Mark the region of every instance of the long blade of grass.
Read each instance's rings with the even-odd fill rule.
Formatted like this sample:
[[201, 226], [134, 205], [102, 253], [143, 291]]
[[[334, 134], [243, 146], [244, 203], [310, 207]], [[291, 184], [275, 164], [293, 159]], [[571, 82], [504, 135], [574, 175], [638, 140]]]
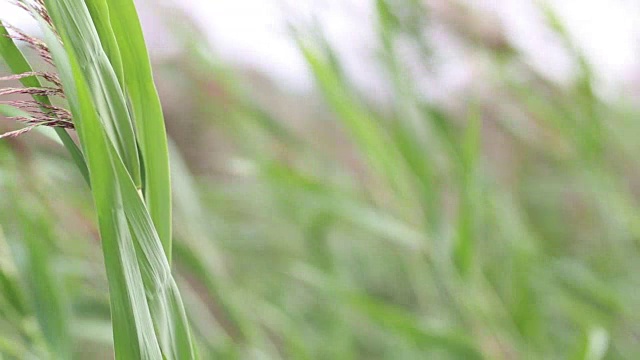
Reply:
[[376, 116], [370, 112], [354, 98], [340, 72], [330, 60], [330, 55], [323, 54], [300, 42], [301, 51], [313, 73], [321, 91], [326, 100], [367, 158], [372, 168], [387, 181], [390, 186], [399, 194], [401, 199], [411, 199], [411, 185], [407, 178], [405, 168], [401, 165], [400, 156], [394, 143], [390, 141], [386, 130], [380, 122], [376, 121]]
[[108, 8], [108, 4], [106, 0], [85, 0], [85, 3], [89, 11], [104, 50], [118, 79], [121, 86], [124, 86], [124, 74], [121, 56], [117, 41], [112, 28]]
[[8, 105], [4, 104], [0, 104], [0, 115], [2, 115], [8, 117], [29, 117], [30, 115], [26, 112], [15, 107]]
[[[152, 359], [161, 357], [160, 351], [146, 300], [141, 276], [126, 219], [122, 210], [122, 201], [113, 174], [109, 153], [106, 149], [106, 143], [101, 126], [88, 94], [87, 85], [83, 81], [82, 73], [72, 70], [71, 60], [58, 42], [56, 36], [43, 24], [42, 28], [44, 32], [66, 92], [87, 161], [98, 218], [111, 301], [111, 312], [116, 358], [121, 359], [133, 358], [140, 359]], [[48, 8], [54, 14], [55, 5]], [[74, 78], [77, 72], [80, 78]]]
[[132, 0], [109, 0], [108, 5], [111, 23], [120, 51], [124, 68], [124, 74], [126, 91], [130, 104], [137, 133], [137, 138], [143, 160], [145, 178], [144, 185], [144, 198], [170, 264], [171, 262], [171, 237], [172, 233], [171, 210], [171, 187], [167, 139], [162, 109], [153, 78], [148, 53], [135, 6]]
[[[67, 34], [68, 38], [64, 45], [68, 47], [72, 47], [77, 55], [81, 67], [91, 89], [92, 100], [110, 138], [116, 147], [133, 179], [137, 186], [141, 183], [140, 164], [133, 125], [126, 103], [123, 91], [118, 81], [117, 75], [104, 50], [98, 33], [94, 25], [88, 9], [83, 1], [76, 0], [58, 1], [60, 19], [68, 28]], [[53, 1], [47, 1], [48, 7]]]
[[237, 305], [227, 296], [227, 285], [223, 276], [220, 251], [215, 245], [209, 241], [210, 234], [207, 227], [207, 213], [196, 192], [197, 186], [181, 156], [176, 147], [171, 144], [172, 183], [174, 188], [174, 195], [175, 213], [179, 218], [184, 230], [183, 236], [185, 241], [175, 243], [176, 261], [180, 261], [180, 265], [202, 284], [207, 290], [212, 300], [221, 308], [222, 316], [230, 325], [229, 333], [245, 340], [249, 335], [250, 322], [238, 311]]
[[364, 296], [358, 295], [352, 295], [349, 300], [354, 309], [365, 315], [383, 327], [390, 330], [406, 339], [414, 342], [421, 347], [429, 350], [438, 349], [442, 349], [451, 354], [455, 354], [459, 359], [483, 359], [482, 354], [471, 340], [458, 334], [432, 330], [428, 330], [411, 316], [398, 309]]
[[67, 19], [73, 20], [75, 16], [87, 16], [81, 12], [69, 12], [69, 7], [78, 6], [75, 2], [62, 0], [47, 2], [47, 7], [67, 48], [62, 50], [49, 30], [48, 40], [63, 80], [82, 146], [86, 153], [98, 217], [110, 289], [116, 356], [120, 359], [185, 359], [196, 358], [180, 295], [174, 280], [161, 242], [148, 211], [129, 172], [97, 113], [93, 101], [103, 96], [90, 93], [108, 90], [101, 87], [92, 87], [81, 68], [83, 59], [77, 56], [68, 33], [78, 30]]
[[454, 261], [460, 273], [464, 276], [468, 275], [471, 269], [474, 255], [475, 240], [477, 229], [477, 225], [476, 212], [478, 207], [479, 185], [477, 164], [480, 153], [480, 134], [481, 120], [477, 114], [472, 114], [469, 118], [469, 122], [462, 147], [462, 158], [460, 180], [461, 178], [459, 208], [458, 232], [454, 246]]

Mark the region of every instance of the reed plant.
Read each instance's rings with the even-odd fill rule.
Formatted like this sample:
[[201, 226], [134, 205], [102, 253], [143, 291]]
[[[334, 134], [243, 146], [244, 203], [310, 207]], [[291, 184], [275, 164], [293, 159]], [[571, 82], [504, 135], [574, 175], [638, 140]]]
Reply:
[[[133, 1], [120, 1], [38, 1], [18, 1], [17, 5], [31, 14], [40, 26], [44, 39], [37, 39], [11, 26], [0, 26], [0, 54], [15, 75], [3, 77], [3, 81], [19, 79], [25, 87], [3, 89], [1, 95], [24, 94], [34, 99], [8, 102], [2, 109], [13, 119], [27, 125], [23, 128], [3, 135], [14, 137], [40, 126], [53, 127], [62, 142], [69, 151], [93, 196], [109, 287], [111, 316], [115, 354], [117, 359], [188, 359], [196, 357], [182, 300], [171, 271], [171, 196], [167, 141], [162, 111], [153, 80], [146, 48]], [[71, 358], [69, 339], [65, 332], [64, 320], [50, 308], [47, 294], [43, 293], [40, 324], [54, 358]], [[14, 41], [21, 41], [34, 48], [51, 69], [45, 72], [34, 71]], [[48, 287], [46, 268], [36, 269], [33, 273], [44, 277], [33, 281], [36, 287], [44, 286], [43, 291], [55, 291]], [[79, 145], [68, 135], [70, 128], [76, 131]], [[34, 257], [45, 255], [34, 246], [31, 250]], [[39, 259], [34, 259], [34, 266], [39, 266]]]

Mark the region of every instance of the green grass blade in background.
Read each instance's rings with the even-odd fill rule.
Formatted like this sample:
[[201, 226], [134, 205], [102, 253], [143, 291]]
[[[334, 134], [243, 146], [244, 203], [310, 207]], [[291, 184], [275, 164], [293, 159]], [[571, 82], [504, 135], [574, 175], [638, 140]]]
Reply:
[[606, 358], [610, 345], [610, 336], [604, 328], [596, 327], [587, 329], [584, 333], [583, 338], [578, 348], [570, 358], [571, 360], [601, 360]]
[[171, 264], [172, 211], [170, 174], [167, 139], [162, 109], [153, 78], [148, 53], [133, 0], [110, 0], [108, 4], [112, 28], [121, 52], [126, 87], [125, 92], [129, 100], [137, 133], [138, 142], [143, 159], [145, 179], [144, 186], [144, 198], [170, 264]]
[[[37, 183], [25, 188], [23, 179], [34, 177], [35, 171], [21, 162], [10, 150], [5, 158], [0, 161], [0, 167], [5, 175], [7, 169], [15, 169], [11, 176], [0, 176], [0, 186], [3, 190], [0, 201], [12, 204], [10, 208], [0, 206], [0, 219], [7, 229], [7, 239], [0, 229], [0, 322], [7, 321], [13, 327], [7, 338], [15, 338], [16, 346], [24, 341], [31, 344], [29, 351], [35, 353], [40, 358], [50, 358], [71, 359], [73, 343], [71, 333], [74, 318], [71, 311], [71, 303], [68, 296], [69, 285], [68, 278], [60, 266], [60, 252], [56, 245], [55, 216], [48, 211], [40, 196], [41, 192]], [[28, 357], [25, 352], [19, 358]]]
[[484, 359], [484, 357], [475, 344], [469, 339], [463, 336], [436, 331], [426, 330], [415, 317], [405, 313], [400, 310], [379, 302], [375, 301], [368, 297], [356, 295], [351, 295], [350, 301], [354, 309], [360, 312], [364, 315], [392, 333], [398, 335], [407, 341], [411, 341], [423, 349], [431, 350], [440, 349], [461, 359], [478, 360]]
[[197, 184], [189, 173], [187, 166], [174, 144], [170, 142], [170, 150], [172, 170], [172, 182], [174, 190], [174, 200], [176, 221], [182, 226], [176, 228], [176, 234], [181, 234], [183, 242], [174, 242], [174, 250], [182, 268], [198, 280], [206, 288], [211, 301], [215, 302], [221, 309], [223, 321], [228, 324], [224, 330], [228, 332], [230, 337], [236, 337], [244, 340], [249, 337], [251, 324], [239, 310], [237, 305], [227, 295], [229, 285], [225, 281], [227, 276], [221, 252], [209, 239], [210, 234], [207, 225], [211, 220], [207, 218], [205, 208], [198, 197]]
[[398, 160], [399, 155], [394, 143], [390, 141], [384, 128], [373, 113], [368, 112], [365, 107], [357, 102], [341, 75], [339, 70], [334, 67], [330, 61], [324, 58], [323, 54], [306, 45], [299, 43], [302, 52], [317, 82], [320, 89], [326, 100], [360, 148], [361, 153], [365, 156], [376, 173], [388, 182], [391, 187], [399, 194], [401, 199], [411, 198], [411, 188], [403, 167]]
[[12, 106], [4, 104], [0, 104], [0, 115], [2, 115], [8, 117], [30, 117], [30, 114], [22, 110]]
[[11, 358], [19, 358], [30, 352], [27, 342], [29, 341], [36, 342], [34, 338], [34, 331], [27, 330], [28, 326], [25, 319], [33, 319], [34, 315], [31, 307], [29, 303], [29, 294], [21, 279], [18, 267], [15, 263], [14, 251], [11, 250], [3, 229], [0, 225], [0, 320], [10, 326], [11, 330], [10, 333], [3, 333], [0, 339], [0, 356], [5, 355]]
[[478, 200], [480, 195], [479, 193], [478, 164], [480, 154], [481, 138], [481, 120], [478, 114], [473, 113], [469, 117], [465, 137], [461, 145], [462, 149], [462, 159], [460, 175], [460, 185], [458, 227], [453, 251], [454, 261], [458, 269], [462, 276], [466, 276], [470, 273], [475, 252], [474, 248], [478, 230], [477, 223], [477, 212], [479, 208]]
[[48, 346], [51, 355], [57, 359], [71, 359], [71, 352], [72, 344], [70, 332], [71, 317], [70, 306], [64, 296], [64, 288], [58, 272], [54, 271], [51, 244], [47, 241], [50, 234], [51, 224], [44, 220], [43, 216], [34, 217], [33, 211], [26, 212], [21, 208], [19, 216], [23, 223], [24, 245], [24, 251], [27, 256], [22, 273], [32, 295], [32, 301], [38, 321]]
[[[0, 55], [4, 60], [14, 74], [33, 72], [33, 68], [9, 36], [6, 29], [0, 21]], [[88, 182], [89, 177], [87, 167], [82, 154], [79, 148], [71, 138], [65, 129], [59, 128], [54, 128], [60, 139], [69, 152], [71, 156], [85, 180]], [[25, 87], [34, 87], [38, 88], [42, 85], [37, 77], [25, 77], [20, 80]], [[35, 100], [46, 105], [51, 105], [50, 101], [47, 97], [41, 96], [34, 96]]]

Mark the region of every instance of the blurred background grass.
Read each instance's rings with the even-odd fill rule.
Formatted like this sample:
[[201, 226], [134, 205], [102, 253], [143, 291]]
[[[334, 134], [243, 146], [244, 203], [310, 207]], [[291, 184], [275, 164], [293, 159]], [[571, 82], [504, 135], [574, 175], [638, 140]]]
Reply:
[[[366, 0], [340, 3], [355, 34], [340, 43], [339, 23], [323, 21], [322, 12], [305, 13], [293, 3], [280, 3], [289, 50], [273, 45], [273, 56], [262, 63], [238, 62], [219, 52], [195, 10], [172, 2], [139, 2], [172, 144], [175, 220], [174, 267], [203, 359], [635, 359], [640, 356], [640, 323], [638, 318], [640, 274], [639, 107], [634, 103], [633, 79], [613, 87], [555, 12], [554, 2], [530, 2], [538, 27], [559, 55], [548, 63], [536, 61], [493, 11], [472, 1]], [[89, 193], [63, 149], [45, 136], [34, 133], [0, 142], [0, 354], [9, 359], [57, 358], [55, 344], [71, 344], [78, 359], [112, 358], [107, 285]], [[300, 76], [307, 77], [314, 87], [299, 86]], [[255, 33], [256, 47], [267, 48], [259, 34]], [[364, 14], [347, 4], [366, 4]], [[305, 75], [296, 75], [296, 61], [303, 65]], [[224, 34], [230, 39], [253, 34]]]

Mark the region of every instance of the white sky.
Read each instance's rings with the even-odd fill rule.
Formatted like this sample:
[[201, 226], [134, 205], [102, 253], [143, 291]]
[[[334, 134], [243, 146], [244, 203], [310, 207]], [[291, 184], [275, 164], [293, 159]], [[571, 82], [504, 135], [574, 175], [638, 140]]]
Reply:
[[[370, 85], [372, 68], [362, 56], [370, 50], [373, 44], [373, 0], [183, 0], [175, 2], [187, 8], [204, 29], [208, 29], [208, 37], [224, 59], [259, 68], [271, 75], [285, 87], [304, 88], [311, 86], [311, 80], [307, 68], [286, 31], [285, 19], [293, 19], [297, 22], [309, 23], [313, 13], [327, 31], [330, 40], [345, 58], [351, 77], [364, 88]], [[584, 50], [592, 63], [608, 83], [624, 82], [627, 78], [639, 75], [639, 62], [640, 6], [636, 0], [546, 0], [559, 15], [580, 47]], [[531, 56], [531, 62], [548, 72], [550, 76], [560, 78], [571, 70], [571, 63], [556, 51], [534, 16], [533, 2], [542, 0], [467, 0], [468, 3], [493, 9], [505, 24], [509, 35], [518, 46]], [[0, 0], [0, 17], [17, 25], [24, 24], [29, 17], [14, 9], [7, 0]]]
[[[330, 40], [342, 55], [352, 78], [363, 88], [374, 86], [373, 68], [362, 55], [369, 53], [374, 41], [372, 28], [374, 21], [373, 8], [375, 1], [370, 0], [184, 0], [179, 3], [187, 7], [204, 28], [210, 29], [209, 37], [223, 56], [230, 60], [255, 66], [273, 75], [282, 83], [295, 87], [309, 87], [311, 83], [307, 68], [285, 31], [285, 18], [309, 23], [313, 13], [322, 24]], [[638, 39], [640, 34], [640, 2], [631, 0], [468, 0], [470, 4], [483, 6], [496, 12], [506, 28], [511, 40], [529, 56], [533, 64], [553, 78], [561, 80], [570, 75], [573, 64], [560, 49], [560, 44], [553, 42], [554, 37], [541, 23], [542, 19], [536, 17], [535, 3], [544, 1], [556, 12], [578, 45], [585, 53], [603, 80], [603, 87], [614, 87], [637, 75], [640, 70]]]

